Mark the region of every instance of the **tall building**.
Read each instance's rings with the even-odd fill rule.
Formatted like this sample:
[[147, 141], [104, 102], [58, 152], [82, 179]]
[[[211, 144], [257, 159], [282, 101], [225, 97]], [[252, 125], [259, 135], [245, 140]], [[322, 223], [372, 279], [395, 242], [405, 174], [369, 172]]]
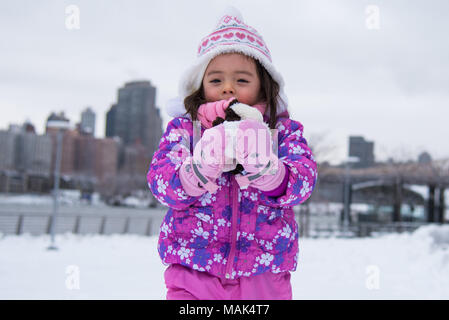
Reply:
[[86, 134], [88, 134], [94, 136], [95, 134], [95, 126], [96, 116], [92, 109], [88, 107], [82, 112], [81, 116], [80, 129], [81, 133]]
[[363, 137], [359, 136], [349, 136], [349, 156], [354, 157], [359, 157], [359, 162], [354, 163], [352, 167], [359, 168], [365, 168], [370, 167], [374, 165], [374, 142], [366, 141]]
[[66, 118], [65, 113], [62, 111], [59, 113], [52, 112], [47, 119], [46, 124], [46, 130], [52, 129], [53, 128], [52, 123], [52, 121], [62, 121], [68, 123], [70, 122], [68, 118]]
[[116, 140], [109, 138], [103, 139], [95, 139], [95, 154], [94, 173], [100, 185], [104, 185], [108, 188], [113, 188], [117, 174], [118, 152], [119, 144]]
[[[14, 182], [18, 180], [14, 176], [16, 175], [15, 168], [15, 151], [16, 147], [15, 145], [17, 133], [10, 130], [0, 130], [0, 192], [10, 192], [15, 190]], [[17, 184], [22, 186], [18, 188], [19, 190], [24, 188], [22, 182]]]
[[16, 133], [9, 131], [4, 130], [0, 130], [0, 171], [9, 171], [15, 169], [15, 145]]
[[106, 118], [106, 137], [110, 137], [119, 136], [115, 134], [115, 121], [117, 105], [115, 104], [113, 104], [108, 112], [107, 111]]
[[79, 135], [75, 141], [75, 154], [74, 161], [75, 171], [77, 175], [86, 179], [91, 179], [93, 182], [95, 170], [95, 153], [96, 149], [95, 142], [96, 139], [90, 135]]
[[[10, 126], [10, 130], [6, 131], [0, 131], [0, 171], [16, 171], [28, 174], [29, 175], [37, 175], [47, 177], [50, 175], [51, 154], [51, 140], [49, 136], [45, 135], [36, 135], [35, 133], [26, 131], [26, 126], [22, 127]], [[16, 130], [17, 128], [21, 128], [21, 130]]]
[[32, 133], [36, 133], [34, 125], [28, 120], [24, 122], [23, 126], [22, 126], [24, 131], [27, 132]]
[[422, 152], [418, 157], [418, 163], [423, 164], [430, 164], [432, 162], [432, 158], [430, 154], [427, 152]]
[[22, 126], [14, 125], [10, 125], [8, 131], [0, 131], [0, 191], [5, 192], [27, 192], [28, 190], [43, 191], [45, 182], [50, 177], [50, 173], [52, 146], [52, 142], [50, 137], [46, 135], [36, 135], [29, 121]]
[[29, 175], [35, 175], [43, 177], [49, 177], [50, 175], [51, 164], [52, 144], [50, 136], [46, 135], [37, 135], [34, 133], [25, 131], [16, 136], [16, 169], [21, 172], [25, 172]]
[[80, 135], [76, 138], [75, 145], [75, 171], [78, 178], [85, 180], [89, 180], [95, 183], [105, 184], [107, 181], [109, 184], [114, 183], [117, 172], [118, 152], [118, 142], [110, 138], [98, 139], [88, 135]]
[[110, 109], [107, 114], [106, 129], [106, 137], [112, 137], [116, 136], [120, 137], [124, 146], [139, 145], [143, 145], [146, 149], [150, 159], [157, 147], [162, 134], [162, 120], [159, 113], [159, 109], [155, 106], [156, 94], [156, 88], [148, 81], [127, 82], [124, 87], [118, 89], [118, 101]]
[[[116, 182], [119, 142], [114, 139], [109, 138], [101, 139], [96, 138], [88, 132], [82, 130], [82, 121], [78, 128], [80, 130], [68, 129], [64, 130], [63, 136], [61, 166], [61, 174], [72, 181], [76, 182], [79, 187], [85, 188], [93, 185], [104, 193], [114, 192], [114, 188]], [[63, 113], [57, 114], [52, 113], [49, 117], [47, 123], [46, 131], [52, 142], [52, 173], [55, 167], [57, 134], [59, 129], [58, 124], [52, 125], [54, 120], [70, 122], [65, 118]], [[93, 114], [87, 110], [82, 114]]]

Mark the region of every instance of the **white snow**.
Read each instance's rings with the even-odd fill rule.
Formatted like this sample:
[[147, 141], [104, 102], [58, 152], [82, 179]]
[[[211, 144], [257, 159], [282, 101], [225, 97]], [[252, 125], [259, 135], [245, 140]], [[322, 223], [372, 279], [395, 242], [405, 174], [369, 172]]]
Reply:
[[[5, 204], [28, 205], [32, 206], [39, 205], [53, 205], [53, 196], [50, 194], [16, 194], [0, 193], [0, 204], [4, 205]], [[81, 200], [81, 194], [79, 190], [60, 190], [59, 195], [59, 204], [65, 206], [71, 206], [83, 204], [87, 204], [85, 200]], [[105, 204], [101, 201], [98, 193], [93, 193], [92, 198], [91, 204], [97, 206], [104, 206]]]
[[[165, 299], [163, 273], [165, 267], [159, 259], [156, 248], [158, 238], [128, 235], [114, 235], [110, 236], [65, 234], [56, 236], [57, 251], [45, 250], [50, 242], [49, 236], [32, 236], [28, 235], [12, 236], [0, 236], [0, 299]], [[397, 234], [376, 238], [354, 239], [300, 239], [300, 259], [298, 270], [292, 274], [293, 299], [449, 299], [449, 226], [428, 225], [410, 234]]]
[[[0, 205], [18, 205], [39, 206], [43, 205], [52, 206], [54, 200], [52, 194], [16, 194], [0, 193]], [[103, 207], [108, 206], [100, 199], [100, 195], [96, 192], [93, 193], [91, 201], [87, 201], [86, 199], [81, 199], [81, 192], [78, 190], [60, 190], [58, 199], [61, 206], [79, 206], [81, 205], [95, 207]], [[151, 200], [147, 193], [141, 192], [136, 192], [136, 195], [131, 196], [121, 199], [123, 205], [128, 207], [143, 208], [147, 208], [151, 202]]]

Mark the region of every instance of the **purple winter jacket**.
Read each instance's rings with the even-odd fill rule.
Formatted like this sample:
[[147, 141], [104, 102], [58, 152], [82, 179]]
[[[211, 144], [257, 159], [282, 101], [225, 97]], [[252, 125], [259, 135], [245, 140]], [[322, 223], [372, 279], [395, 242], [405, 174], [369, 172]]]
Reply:
[[[276, 127], [278, 131], [278, 156], [289, 169], [288, 185], [284, 194], [277, 197], [271, 197], [259, 190], [251, 187], [241, 190], [233, 175], [225, 172], [216, 181], [219, 187], [214, 194], [208, 192], [196, 197], [187, 195], [179, 178], [179, 170], [184, 159], [193, 153], [193, 123], [189, 118], [177, 117], [170, 121], [165, 132], [160, 141], [159, 149], [155, 152], [147, 176], [148, 184], [153, 194], [161, 203], [169, 208], [161, 225], [158, 246], [159, 255], [165, 264], [179, 264], [223, 278], [234, 279], [239, 277], [256, 275], [269, 271], [276, 273], [296, 270], [298, 258], [298, 227], [292, 207], [306, 201], [310, 196], [315, 186], [317, 175], [316, 163], [303, 135], [303, 127], [299, 122], [286, 118], [279, 119]], [[205, 131], [201, 126], [201, 134]]]

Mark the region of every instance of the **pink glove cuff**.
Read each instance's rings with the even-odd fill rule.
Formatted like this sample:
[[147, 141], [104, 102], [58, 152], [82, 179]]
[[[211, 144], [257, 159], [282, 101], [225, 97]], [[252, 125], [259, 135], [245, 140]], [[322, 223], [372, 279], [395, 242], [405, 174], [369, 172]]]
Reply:
[[280, 161], [278, 163], [278, 169], [275, 174], [266, 174], [252, 182], [252, 185], [260, 190], [265, 191], [270, 191], [276, 189], [283, 181], [286, 174], [286, 169], [284, 164]]
[[225, 111], [224, 111], [235, 98], [233, 97], [227, 100], [223, 100], [202, 104], [198, 109], [197, 116], [201, 123], [205, 128], [211, 128], [214, 120], [218, 117], [225, 118]]
[[207, 177], [203, 176], [196, 166], [192, 165], [192, 158], [188, 156], [181, 166], [179, 173], [180, 179], [183, 186], [187, 194], [191, 196], [199, 196], [206, 192], [214, 193], [218, 189], [218, 185], [211, 181]]
[[270, 191], [275, 189], [281, 185], [287, 172], [285, 165], [274, 154], [270, 162], [270, 168], [264, 168], [260, 173], [256, 174], [248, 174], [244, 176], [240, 174], [236, 175], [236, 179], [242, 189], [246, 189], [249, 185], [263, 191]]
[[282, 162], [280, 162], [279, 165], [279, 170], [277, 170], [276, 174], [273, 175], [269, 174], [263, 176], [253, 182], [252, 185], [258, 189], [264, 191], [271, 191], [277, 189], [282, 183], [288, 171], [287, 170]]
[[268, 191], [264, 191], [263, 193], [268, 196], [273, 197], [278, 197], [285, 194], [286, 190], [288, 186], [289, 174], [289, 170], [287, 166], [286, 167], [286, 172], [284, 178], [279, 186], [272, 190]]

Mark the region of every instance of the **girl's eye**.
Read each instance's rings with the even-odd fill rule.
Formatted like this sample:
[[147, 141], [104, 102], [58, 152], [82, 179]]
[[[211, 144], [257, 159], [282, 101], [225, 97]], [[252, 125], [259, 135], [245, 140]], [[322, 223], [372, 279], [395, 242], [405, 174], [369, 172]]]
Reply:
[[221, 81], [218, 79], [214, 79], [209, 82], [211, 83], [218, 83]]
[[250, 82], [244, 79], [239, 79], [238, 82], [247, 83], [248, 83]]

